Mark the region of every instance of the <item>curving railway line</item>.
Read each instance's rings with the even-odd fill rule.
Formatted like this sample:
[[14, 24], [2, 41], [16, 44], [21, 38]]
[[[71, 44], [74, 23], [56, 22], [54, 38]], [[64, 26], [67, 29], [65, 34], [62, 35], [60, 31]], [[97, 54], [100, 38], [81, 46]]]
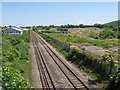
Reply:
[[85, 84], [83, 82], [77, 75], [73, 69], [67, 65], [67, 64], [60, 55], [57, 54], [55, 50], [53, 50], [43, 38], [33, 31], [30, 31], [32, 44], [33, 44], [35, 55], [37, 61], [37, 65], [39, 70], [39, 74], [43, 90], [44, 89], [49, 89], [53, 88], [51, 89], [64, 88], [71, 88], [76, 89], [76, 90], [81, 88], [87, 90], [89, 90], [88, 86]]

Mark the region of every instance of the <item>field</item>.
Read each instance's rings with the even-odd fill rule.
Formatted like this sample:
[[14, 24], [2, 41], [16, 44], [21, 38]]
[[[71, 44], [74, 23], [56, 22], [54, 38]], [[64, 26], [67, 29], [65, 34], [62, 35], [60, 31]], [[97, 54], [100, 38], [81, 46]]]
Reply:
[[46, 35], [47, 35], [61, 41], [69, 44], [72, 43], [80, 43], [78, 42], [84, 43], [88, 43], [95, 46], [99, 46], [105, 48], [113, 47], [114, 46], [118, 46], [118, 43], [115, 43], [107, 42], [104, 40], [98, 40], [92, 39], [81, 37], [80, 38], [79, 34], [73, 33], [66, 34], [58, 33], [57, 34], [51, 33], [48, 34], [47, 32]]

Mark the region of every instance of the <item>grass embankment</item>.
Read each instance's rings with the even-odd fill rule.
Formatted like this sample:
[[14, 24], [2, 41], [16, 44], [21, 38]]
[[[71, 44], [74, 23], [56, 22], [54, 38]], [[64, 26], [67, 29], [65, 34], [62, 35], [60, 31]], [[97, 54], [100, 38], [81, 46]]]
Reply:
[[[114, 77], [114, 74], [115, 76], [117, 72], [116, 71], [118, 70], [116, 70], [119, 65], [114, 62], [113, 60], [114, 58], [115, 60], [114, 55], [110, 54], [104, 55], [103, 57], [96, 55], [84, 50], [82, 50], [78, 48], [75, 49], [71, 48], [69, 49], [71, 50], [66, 50], [65, 48], [58, 45], [49, 38], [41, 34], [42, 37], [44, 38], [51, 44], [60, 52], [65, 56], [67, 60], [72, 62], [72, 64], [73, 62], [75, 66], [81, 70], [85, 71], [86, 72], [91, 76], [94, 78], [94, 83], [100, 86], [101, 87], [107, 87], [111, 82], [111, 80], [110, 76], [113, 77]], [[62, 34], [57, 34], [57, 37], [55, 38], [61, 38], [58, 40], [65, 41], [65, 37], [62, 36]], [[50, 34], [49, 35], [49, 36], [53, 36], [52, 37], [56, 35]], [[114, 83], [113, 86], [114, 88]]]
[[25, 32], [21, 35], [8, 35], [3, 34], [2, 37], [2, 67], [3, 71], [2, 76], [2, 87], [6, 89], [21, 88], [30, 88], [31, 86], [29, 80], [30, 82], [30, 76], [31, 78], [30, 74], [31, 68], [31, 58], [28, 52], [28, 50], [30, 46], [29, 47], [30, 36], [29, 32]]

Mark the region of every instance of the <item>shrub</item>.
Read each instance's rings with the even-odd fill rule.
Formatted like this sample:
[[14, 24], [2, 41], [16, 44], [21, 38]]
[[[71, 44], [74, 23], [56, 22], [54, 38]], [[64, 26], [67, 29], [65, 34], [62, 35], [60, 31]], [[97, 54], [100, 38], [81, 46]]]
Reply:
[[[21, 35], [4, 35], [3, 33], [2, 41], [3, 39], [2, 44], [2, 60], [3, 70], [2, 79], [3, 77], [2, 87], [6, 88], [4, 89], [15, 88], [30, 88], [30, 84], [25, 78], [27, 77], [28, 80], [29, 73], [28, 73], [30, 70], [26, 68], [30, 68], [29, 64], [31, 63], [28, 63], [25, 61], [29, 59], [28, 54], [29, 43], [30, 39], [29, 32], [25, 32]], [[9, 65], [11, 66], [8, 66]]]
[[102, 30], [104, 31], [100, 32], [99, 37], [102, 39], [104, 39], [109, 38], [107, 39], [117, 38], [117, 36], [113, 30]]
[[23, 78], [19, 71], [16, 70], [16, 71], [9, 66], [5, 66], [4, 68], [3, 66], [2, 77], [2, 87], [5, 89], [11, 89], [22, 88], [20, 89], [26, 88], [30, 88], [30, 85], [28, 81]]

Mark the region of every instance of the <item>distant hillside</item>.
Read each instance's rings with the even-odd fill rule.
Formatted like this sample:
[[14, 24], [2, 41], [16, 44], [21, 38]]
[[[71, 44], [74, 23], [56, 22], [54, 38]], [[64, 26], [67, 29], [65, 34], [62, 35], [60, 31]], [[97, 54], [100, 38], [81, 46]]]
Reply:
[[120, 26], [120, 20], [116, 21], [115, 21], [104, 24], [107, 25], [112, 25], [117, 26], [119, 24]]

